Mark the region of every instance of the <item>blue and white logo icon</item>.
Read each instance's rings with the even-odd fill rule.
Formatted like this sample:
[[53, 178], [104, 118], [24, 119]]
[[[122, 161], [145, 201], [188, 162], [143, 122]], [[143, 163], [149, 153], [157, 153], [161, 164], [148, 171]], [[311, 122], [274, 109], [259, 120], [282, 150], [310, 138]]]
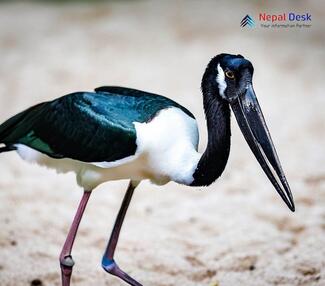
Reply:
[[255, 22], [253, 18], [251, 16], [247, 15], [241, 20], [240, 25], [241, 27], [245, 27], [246, 26], [250, 28], [253, 28], [255, 26]]

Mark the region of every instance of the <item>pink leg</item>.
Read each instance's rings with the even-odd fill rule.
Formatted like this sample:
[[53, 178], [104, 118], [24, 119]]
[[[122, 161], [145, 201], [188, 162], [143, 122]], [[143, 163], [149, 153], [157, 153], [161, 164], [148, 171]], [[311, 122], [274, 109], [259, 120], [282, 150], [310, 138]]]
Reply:
[[124, 198], [120, 209], [113, 228], [110, 239], [103, 257], [102, 262], [102, 266], [106, 272], [118, 277], [123, 280], [127, 283], [132, 286], [143, 286], [135, 280], [122, 270], [119, 267], [116, 263], [114, 259], [114, 255], [117, 244], [119, 237], [120, 232], [127, 210], [133, 194], [134, 190], [138, 184], [131, 181], [129, 185]]
[[62, 286], [70, 286], [70, 282], [72, 271], [74, 264], [71, 254], [72, 249], [73, 245], [80, 222], [88, 201], [91, 194], [91, 191], [84, 191], [82, 198], [79, 205], [75, 216], [71, 226], [65, 242], [60, 255], [60, 261], [62, 281]]

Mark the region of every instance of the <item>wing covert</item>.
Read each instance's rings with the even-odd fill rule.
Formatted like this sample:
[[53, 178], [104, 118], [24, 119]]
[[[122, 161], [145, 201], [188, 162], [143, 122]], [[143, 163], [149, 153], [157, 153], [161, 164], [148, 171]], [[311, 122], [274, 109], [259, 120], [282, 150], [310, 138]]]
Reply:
[[24, 111], [9, 119], [0, 126], [0, 142], [10, 146], [21, 143], [55, 158], [69, 158], [87, 162], [109, 162], [117, 160], [133, 155], [136, 151], [136, 133], [134, 122], [147, 122], [153, 119], [160, 110], [173, 107], [179, 108], [189, 116], [195, 118], [186, 108], [166, 97], [134, 89], [115, 86], [106, 86], [95, 89], [95, 92], [78, 92], [66, 95], [55, 100], [39, 104]]
[[132, 118], [127, 119], [125, 115], [121, 116], [121, 109], [122, 103], [114, 104], [110, 101], [106, 100], [105, 96], [92, 93], [82, 92], [84, 93], [73, 93], [50, 102], [43, 103], [36, 108], [27, 110], [21, 114], [16, 120], [11, 119], [14, 125], [11, 132], [2, 142], [9, 144], [21, 143], [55, 158], [69, 158], [87, 162], [114, 161], [134, 154], [136, 147], [135, 143], [136, 139], [135, 129], [132, 122]]

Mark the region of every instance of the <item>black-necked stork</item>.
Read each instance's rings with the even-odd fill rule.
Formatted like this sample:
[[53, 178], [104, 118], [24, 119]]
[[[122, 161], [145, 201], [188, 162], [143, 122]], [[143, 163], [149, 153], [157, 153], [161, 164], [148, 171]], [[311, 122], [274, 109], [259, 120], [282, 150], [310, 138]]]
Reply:
[[78, 92], [66, 95], [55, 100], [38, 104], [10, 118], [0, 126], [0, 141], [3, 145], [0, 152], [15, 150], [25, 160], [56, 169], [59, 172], [75, 171], [78, 184], [85, 190], [60, 256], [60, 262], [62, 273], [62, 286], [69, 286], [74, 262], [71, 255], [72, 248], [79, 224], [92, 190], [102, 183], [111, 180], [129, 179], [130, 183], [120, 209], [106, 250], [102, 260], [102, 266], [108, 272], [119, 277], [131, 285], [141, 285], [118, 267], [114, 260], [114, 254], [123, 221], [134, 190], [141, 180], [149, 179], [154, 183], [161, 185], [171, 181], [190, 186], [206, 186], [211, 184], [222, 174], [228, 159], [230, 148], [230, 106], [233, 111], [246, 141], [266, 174], [290, 210], [295, 211], [293, 198], [252, 86], [253, 68], [252, 63], [240, 55], [219, 54], [210, 61], [203, 75], [202, 86], [204, 109], [207, 121], [208, 141], [206, 149], [202, 154], [197, 151], [199, 136], [196, 120], [190, 111], [172, 100], [162, 96], [129, 88], [110, 86], [97, 88], [94, 92]]

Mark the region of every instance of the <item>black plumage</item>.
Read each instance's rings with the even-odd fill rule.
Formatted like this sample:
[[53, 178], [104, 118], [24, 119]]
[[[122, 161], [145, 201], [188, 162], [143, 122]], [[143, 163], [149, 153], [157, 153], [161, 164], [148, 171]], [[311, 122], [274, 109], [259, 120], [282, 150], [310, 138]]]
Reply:
[[14, 149], [15, 144], [23, 144], [54, 158], [70, 158], [85, 162], [108, 162], [118, 160], [134, 154], [136, 150], [136, 132], [133, 122], [148, 122], [161, 110], [172, 107], [178, 107], [190, 116], [194, 117], [189, 111], [177, 103], [163, 96], [142, 91], [123, 87], [106, 86], [95, 89], [95, 92], [78, 92], [66, 95], [55, 100], [39, 104], [24, 111], [9, 119], [0, 126], [0, 142], [6, 144], [6, 150]]

